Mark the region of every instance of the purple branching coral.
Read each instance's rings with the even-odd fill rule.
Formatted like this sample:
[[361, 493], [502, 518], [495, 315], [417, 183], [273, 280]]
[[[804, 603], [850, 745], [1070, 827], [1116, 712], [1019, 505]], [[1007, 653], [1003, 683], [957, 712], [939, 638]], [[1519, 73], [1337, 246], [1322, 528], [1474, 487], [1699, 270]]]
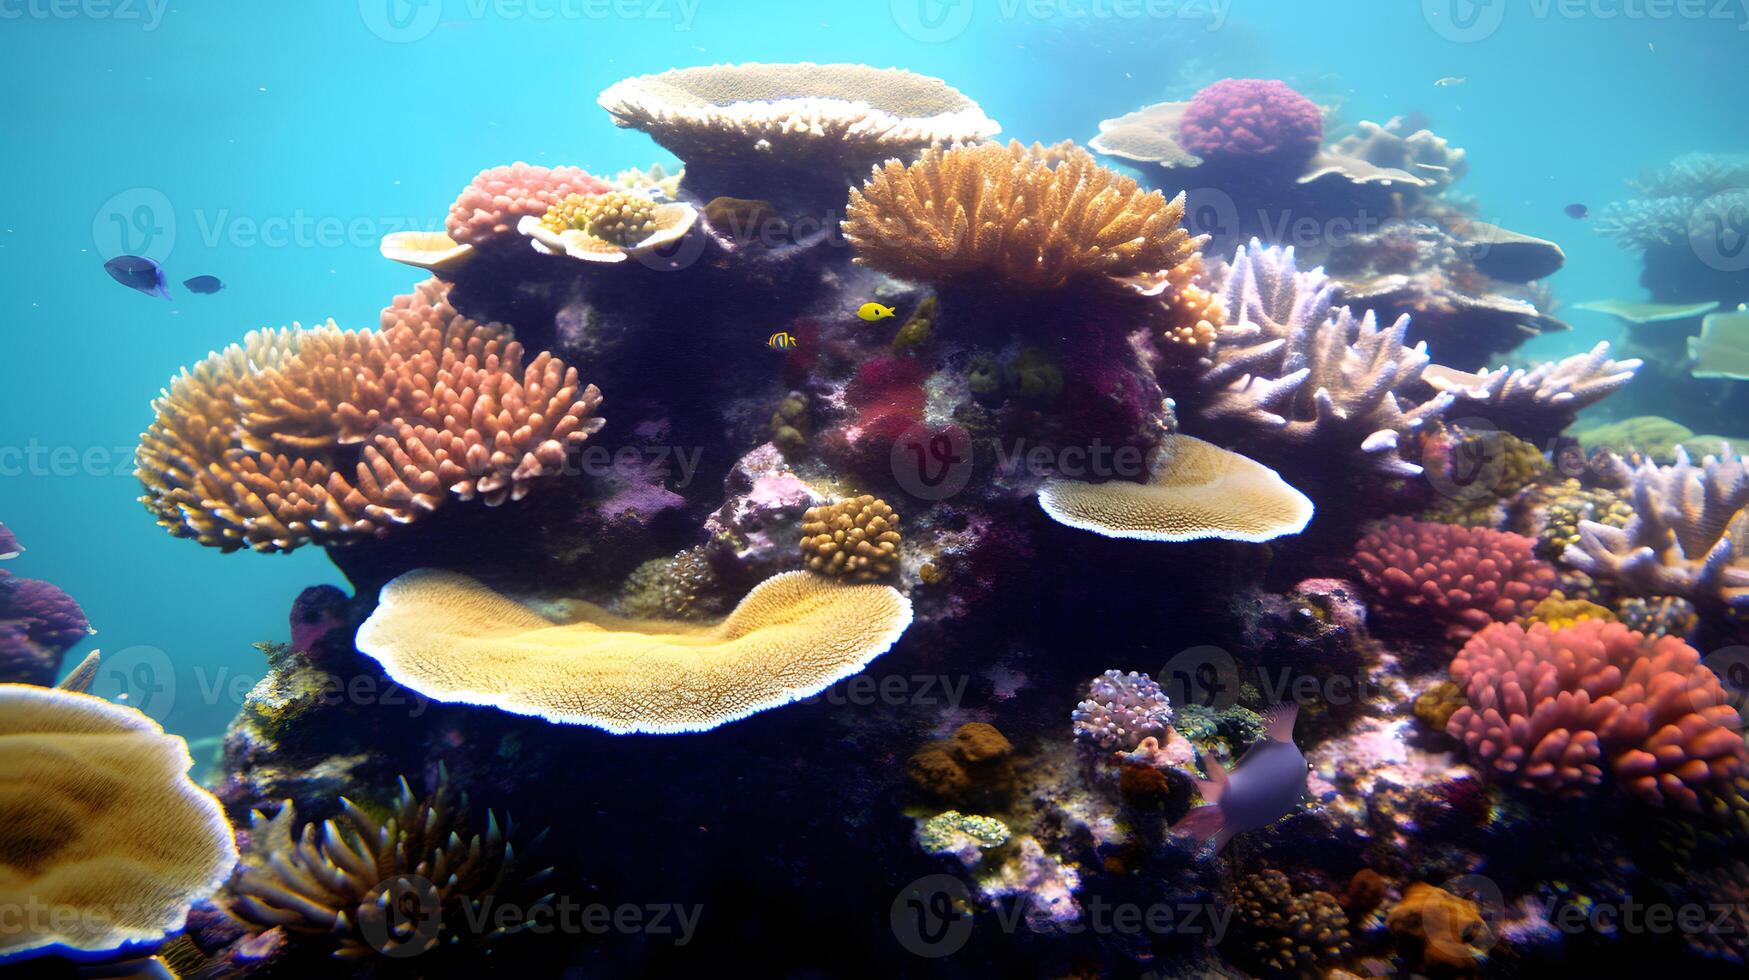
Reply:
[[1090, 681], [1087, 699], [1080, 702], [1072, 713], [1074, 735], [1079, 742], [1107, 751], [1125, 751], [1133, 749], [1144, 737], [1161, 737], [1172, 720], [1172, 710], [1167, 696], [1152, 678], [1138, 672], [1124, 672], [1113, 669]]
[[1298, 448], [1358, 453], [1369, 468], [1391, 475], [1414, 476], [1421, 470], [1398, 455], [1401, 442], [1439, 419], [1453, 398], [1443, 393], [1417, 404], [1410, 396], [1431, 360], [1424, 345], [1404, 346], [1408, 316], [1382, 329], [1370, 311], [1359, 316], [1349, 307], [1334, 307], [1337, 286], [1319, 269], [1299, 271], [1292, 248], [1265, 247], [1255, 240], [1237, 252], [1231, 265], [1214, 275], [1231, 322], [1222, 329], [1200, 380], [1209, 393], [1195, 413], [1208, 422], [1237, 422]]
[[1616, 360], [1609, 358], [1609, 343], [1602, 341], [1588, 352], [1526, 369], [1499, 368], [1470, 374], [1436, 366], [1424, 373], [1423, 380], [1454, 400], [1454, 414], [1485, 419], [1498, 427], [1525, 438], [1536, 439], [1557, 435], [1573, 423], [1579, 411], [1614, 393], [1631, 381], [1643, 363], [1640, 359]]
[[1635, 516], [1622, 528], [1586, 520], [1579, 523], [1579, 541], [1566, 549], [1563, 560], [1590, 575], [1611, 580], [1623, 591], [1640, 596], [1677, 596], [1701, 606], [1725, 605], [1739, 611], [1749, 611], [1749, 569], [1739, 564], [1734, 541], [1749, 530], [1749, 472], [1742, 459], [1726, 451], [1722, 457], [1706, 457], [1699, 466], [1692, 463], [1685, 449], [1677, 446], [1675, 465], [1661, 466], [1648, 460], [1635, 468], [1613, 454], [1601, 458], [1606, 478], [1631, 491]]

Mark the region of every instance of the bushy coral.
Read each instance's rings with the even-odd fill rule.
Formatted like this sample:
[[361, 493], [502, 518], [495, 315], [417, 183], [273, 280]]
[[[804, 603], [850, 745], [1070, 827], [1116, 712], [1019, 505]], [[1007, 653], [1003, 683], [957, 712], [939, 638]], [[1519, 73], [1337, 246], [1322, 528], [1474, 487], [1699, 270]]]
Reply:
[[531, 215], [538, 216], [570, 196], [599, 194], [612, 189], [610, 184], [575, 167], [550, 168], [518, 162], [511, 165], [484, 170], [463, 190], [450, 209], [446, 224], [449, 237], [458, 243], [478, 245], [513, 232], [520, 218]]
[[889, 504], [871, 495], [861, 495], [838, 503], [810, 508], [803, 516], [801, 545], [805, 567], [817, 573], [862, 582], [877, 581], [891, 576], [897, 567], [901, 537], [897, 529], [898, 517]]
[[1317, 105], [1281, 81], [1257, 79], [1225, 79], [1204, 88], [1194, 95], [1180, 122], [1180, 140], [1188, 151], [1205, 157], [1281, 161], [1285, 168], [1298, 168], [1318, 152], [1323, 134], [1322, 112]]
[[1520, 785], [1568, 796], [1602, 783], [1606, 766], [1626, 791], [1647, 802], [1700, 810], [1702, 795], [1742, 775], [1748, 757], [1740, 731], [1742, 722], [1719, 681], [1693, 648], [1674, 637], [1649, 638], [1620, 624], [1590, 618], [1557, 630], [1538, 622], [1527, 629], [1514, 624], [1497, 624], [1475, 635], [1452, 662], [1452, 677], [1465, 688], [1468, 705], [1452, 715], [1447, 729], [1480, 765]]
[[1129, 751], [1145, 738], [1162, 736], [1172, 721], [1172, 709], [1166, 694], [1152, 678], [1138, 672], [1125, 672], [1112, 669], [1089, 682], [1087, 695], [1070, 714], [1076, 741], [1106, 751]]
[[1348, 916], [1335, 896], [1323, 891], [1298, 892], [1283, 872], [1268, 868], [1240, 880], [1236, 887], [1233, 911], [1249, 959], [1270, 976], [1296, 976], [1313, 975], [1348, 956], [1353, 946]]
[[257, 332], [179, 376], [153, 405], [158, 416], [142, 438], [136, 459], [146, 507], [171, 534], [225, 550], [289, 551], [307, 543], [344, 545], [418, 520], [451, 499], [498, 504], [523, 497], [542, 479], [563, 472], [568, 454], [601, 427], [599, 389], [581, 384], [574, 369], [544, 352], [525, 365], [522, 349], [499, 324], [476, 324], [449, 306], [446, 286], [431, 279], [384, 310], [379, 330], [344, 332], [334, 325]]
[[1449, 635], [1463, 638], [1495, 621], [1507, 621], [1527, 614], [1555, 587], [1555, 568], [1534, 556], [1533, 540], [1513, 533], [1395, 518], [1381, 523], [1357, 543], [1353, 561], [1368, 586], [1389, 606], [1428, 617], [1445, 626]]
[[48, 685], [53, 684], [64, 653], [93, 631], [78, 602], [57, 587], [44, 581], [18, 577], [0, 571], [0, 681]]

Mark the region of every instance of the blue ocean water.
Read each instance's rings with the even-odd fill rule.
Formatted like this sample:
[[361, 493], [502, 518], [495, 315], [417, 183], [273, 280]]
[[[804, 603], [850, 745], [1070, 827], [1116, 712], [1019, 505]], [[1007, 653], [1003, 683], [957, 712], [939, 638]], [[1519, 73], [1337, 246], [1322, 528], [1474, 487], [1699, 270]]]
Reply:
[[[258, 328], [335, 318], [343, 326], [373, 326], [379, 307], [422, 277], [377, 255], [381, 235], [411, 227], [436, 228], [459, 188], [479, 169], [513, 161], [580, 165], [596, 173], [673, 160], [641, 134], [614, 128], [594, 97], [616, 79], [669, 67], [743, 61], [850, 61], [906, 67], [949, 80], [1021, 140], [1088, 139], [1101, 120], [1229, 76], [1282, 78], [1351, 121], [1420, 111], [1470, 158], [1463, 191], [1480, 199], [1485, 219], [1561, 243], [1569, 263], [1551, 282], [1564, 301], [1638, 295], [1636, 259], [1562, 212], [1571, 202], [1599, 206], [1621, 194], [1623, 180], [1683, 152], [1749, 150], [1737, 89], [1749, 56], [1749, 15], [1741, 5], [1355, 0], [1316, 2], [1129, 3], [1124, 0], [895, 0], [891, 3], [752, 0], [501, 0], [368, 0], [294, 4], [203, 0], [0, 0], [0, 78], [10, 96], [0, 118], [8, 149], [0, 163], [0, 363], [6, 366], [0, 425], [0, 517], [30, 549], [11, 570], [57, 583], [81, 601], [99, 633], [89, 641], [131, 668], [175, 675], [148, 711], [191, 738], [218, 733], [265, 664], [252, 642], [285, 639], [287, 608], [302, 587], [341, 579], [316, 548], [289, 556], [225, 555], [164, 534], [138, 503], [130, 456], [154, 396], [176, 370]], [[160, 259], [173, 281], [169, 303], [120, 288], [103, 273], [103, 258], [123, 250]], [[1573, 312], [1576, 333], [1539, 340], [1528, 351], [1563, 354], [1615, 333], [1604, 317]], [[198, 273], [222, 277], [225, 291], [196, 297], [177, 284]], [[711, 344], [712, 309], [697, 310], [699, 343]]]

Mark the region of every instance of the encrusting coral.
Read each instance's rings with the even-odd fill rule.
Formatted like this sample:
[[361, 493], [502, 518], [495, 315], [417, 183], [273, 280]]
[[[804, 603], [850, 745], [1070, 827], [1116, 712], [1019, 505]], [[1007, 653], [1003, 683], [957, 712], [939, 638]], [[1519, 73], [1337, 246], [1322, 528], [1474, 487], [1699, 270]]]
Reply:
[[1183, 201], [1140, 189], [1135, 181], [1098, 165], [1086, 151], [1063, 147], [1055, 164], [1043, 160], [1044, 147], [1009, 143], [927, 150], [916, 163], [887, 162], [859, 189], [852, 189], [843, 231], [855, 250], [856, 261], [897, 278], [930, 283], [982, 283], [1013, 289], [1053, 289], [1080, 278], [1133, 276], [1170, 269], [1193, 259], [1199, 242], [1182, 229]]
[[1203, 440], [1179, 433], [1165, 436], [1156, 449], [1148, 483], [1120, 480], [1092, 483], [1052, 478], [1038, 489], [1038, 499], [1045, 512], [1059, 523], [1111, 537], [1173, 542], [1207, 539], [1260, 542], [1302, 532], [1315, 513], [1312, 502], [1268, 467]]
[[231, 913], [260, 933], [275, 928], [335, 945], [333, 955], [346, 961], [374, 957], [411, 958], [441, 946], [453, 957], [466, 945], [486, 945], [513, 931], [502, 928], [482, 930], [469, 924], [485, 920], [494, 902], [502, 904], [545, 872], [524, 880], [511, 839], [516, 829], [488, 811], [484, 833], [466, 835], [465, 804], [440, 771], [439, 785], [427, 798], [416, 798], [403, 777], [397, 797], [387, 815], [379, 819], [343, 797], [338, 818], [320, 822], [307, 821], [299, 828], [293, 802], [285, 799], [271, 818], [257, 809], [251, 817], [250, 844], [228, 886], [224, 901]]
[[539, 251], [589, 262], [614, 263], [677, 242], [692, 229], [699, 213], [690, 205], [678, 202], [660, 203], [637, 193], [615, 191], [591, 195], [571, 195], [548, 208], [541, 216], [525, 216], [518, 221], [517, 232], [530, 237]]
[[583, 602], [558, 602], [550, 619], [462, 574], [418, 569], [385, 585], [376, 609], [358, 630], [357, 649], [379, 660], [392, 679], [437, 701], [487, 705], [560, 723], [590, 725], [617, 733], [702, 731], [814, 694], [859, 671], [891, 646], [911, 623], [911, 604], [896, 590], [884, 585], [850, 585], [802, 571], [779, 574], [757, 585], [721, 623], [712, 624], [626, 620]]
[[1462, 638], [1492, 623], [1529, 615], [1537, 603], [1549, 594], [1557, 581], [1554, 567], [1534, 556], [1534, 541], [1521, 535], [1484, 528], [1470, 528], [1397, 518], [1383, 522], [1356, 544], [1353, 561], [1365, 582], [1385, 604], [1427, 616], [1444, 625], [1449, 635]]
[[1473, 637], [1452, 662], [1451, 675], [1464, 688], [1468, 704], [1451, 716], [1447, 731], [1465, 745], [1478, 764], [1521, 785], [1559, 794], [1576, 794], [1602, 782], [1606, 765], [1627, 792], [1652, 804], [1669, 803], [1699, 811], [1703, 793], [1725, 786], [1744, 772], [1749, 758], [1740, 733], [1742, 722], [1719, 681], [1694, 649], [1673, 636], [1650, 638], [1616, 623], [1587, 618], [1559, 630], [1537, 622], [1527, 629], [1514, 624], [1495, 624]]
[[85, 694], [21, 684], [0, 684], [0, 824], [5, 830], [0, 847], [0, 904], [13, 911], [13, 921], [0, 934], [0, 959], [56, 950], [89, 955], [159, 941], [181, 928], [189, 905], [220, 887], [237, 858], [231, 829], [218, 802], [186, 776], [193, 763], [183, 739], [168, 735], [145, 714]]
[[343, 545], [417, 520], [452, 498], [495, 505], [525, 496], [540, 479], [563, 472], [568, 454], [605, 423], [595, 413], [602, 400], [597, 388], [580, 384], [576, 371], [544, 352], [524, 365], [522, 348], [497, 324], [477, 324], [448, 306], [447, 287], [431, 279], [384, 310], [379, 330], [344, 332], [334, 325], [257, 332], [180, 375], [153, 405], [158, 417], [142, 436], [136, 471], [147, 493], [140, 499], [170, 533], [225, 550], [289, 551], [306, 543]]
[[1486, 959], [1486, 954], [1497, 938], [1476, 903], [1429, 884], [1417, 881], [1406, 889], [1401, 900], [1392, 907], [1386, 918], [1387, 929], [1401, 940], [1413, 963], [1432, 975], [1468, 975]]
[[1646, 459], [1636, 468], [1612, 453], [1602, 458], [1601, 467], [1618, 486], [1631, 489], [1634, 516], [1621, 528], [1589, 520], [1579, 522], [1579, 540], [1567, 547], [1563, 557], [1568, 564], [1638, 596], [1677, 596], [1699, 604], [1722, 604], [1738, 610], [1749, 609], [1749, 569], [1739, 565], [1736, 542], [1749, 527], [1749, 470], [1740, 458], [1728, 453], [1724, 458], [1707, 457], [1696, 467], [1683, 447], [1676, 447], [1676, 464], [1664, 467]]
[[868, 494], [831, 504], [810, 508], [803, 515], [801, 527], [801, 546], [805, 566], [811, 571], [856, 582], [872, 582], [891, 577], [897, 568], [899, 546], [902, 539], [897, 529], [898, 517], [884, 501]]

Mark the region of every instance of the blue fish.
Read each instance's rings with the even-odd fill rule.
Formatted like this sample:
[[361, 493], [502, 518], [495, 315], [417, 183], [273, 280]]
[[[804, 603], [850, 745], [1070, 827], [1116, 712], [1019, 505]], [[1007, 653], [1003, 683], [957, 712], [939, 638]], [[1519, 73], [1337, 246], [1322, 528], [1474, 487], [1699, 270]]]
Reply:
[[184, 280], [183, 285], [191, 292], [198, 294], [210, 294], [215, 293], [225, 288], [223, 282], [215, 276], [207, 275], [201, 275]]
[[105, 262], [104, 268], [113, 279], [123, 285], [149, 295], [170, 299], [162, 267], [150, 259], [133, 255], [120, 255]]
[[1250, 746], [1230, 774], [1217, 759], [1207, 758], [1203, 764], [1211, 779], [1196, 782], [1207, 805], [1192, 809], [1171, 831], [1196, 840], [1200, 844], [1214, 839], [1217, 852], [1237, 833], [1267, 827], [1295, 808], [1307, 789], [1308, 762], [1293, 741], [1293, 731], [1299, 705], [1292, 703], [1273, 708], [1263, 714], [1266, 737]]

